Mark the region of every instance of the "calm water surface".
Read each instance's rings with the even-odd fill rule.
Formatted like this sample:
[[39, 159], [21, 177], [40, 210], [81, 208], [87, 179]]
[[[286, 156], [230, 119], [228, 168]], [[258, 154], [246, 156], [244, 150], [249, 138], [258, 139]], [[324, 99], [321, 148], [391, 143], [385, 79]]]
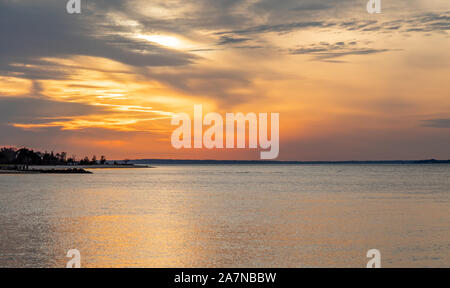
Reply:
[[376, 248], [381, 250], [383, 267], [450, 267], [450, 165], [318, 165], [314, 166], [198, 165], [194, 166], [159, 166], [154, 169], [95, 170], [93, 175], [0, 175], [0, 267], [65, 267], [67, 250], [75, 248], [81, 251], [83, 267], [346, 267], [365, 267], [367, 249]]

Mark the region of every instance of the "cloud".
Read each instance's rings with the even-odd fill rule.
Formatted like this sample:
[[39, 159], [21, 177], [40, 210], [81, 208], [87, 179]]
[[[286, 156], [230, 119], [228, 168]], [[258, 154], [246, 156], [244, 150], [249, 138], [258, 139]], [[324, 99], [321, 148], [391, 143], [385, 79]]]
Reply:
[[389, 49], [377, 49], [365, 47], [361, 47], [361, 43], [356, 41], [345, 42], [341, 42], [343, 41], [334, 43], [322, 42], [314, 44], [308, 46], [304, 46], [294, 49], [290, 49], [290, 54], [297, 55], [312, 55], [314, 60], [322, 61], [326, 61], [331, 59], [340, 58], [345, 56], [354, 55], [367, 55], [380, 53], [390, 51]]
[[438, 128], [450, 128], [450, 118], [440, 118], [436, 119], [431, 119], [422, 121], [425, 123], [423, 124], [425, 127]]
[[169, 86], [174, 89], [182, 92], [186, 95], [197, 97], [203, 97], [213, 99], [219, 103], [222, 107], [229, 106], [247, 101], [255, 97], [261, 98], [265, 96], [260, 93], [252, 93], [251, 95], [237, 91], [237, 90], [253, 88], [253, 78], [258, 76], [247, 71], [238, 69], [230, 69], [211, 67], [201, 67], [196, 70], [196, 66], [184, 68], [180, 67], [175, 71], [160, 71], [157, 69], [149, 69], [146, 75], [148, 78], [155, 79], [161, 83]]
[[252, 39], [248, 38], [237, 38], [226, 36], [222, 36], [218, 45], [222, 45], [233, 44], [246, 42]]
[[[198, 53], [215, 50], [209, 43], [186, 51], [169, 49], [148, 41], [132, 37], [133, 33], [163, 33], [176, 34], [199, 39], [198, 28], [217, 37], [216, 45], [222, 47], [254, 49], [273, 48], [273, 42], [264, 42], [258, 37], [268, 33], [286, 33], [308, 29], [326, 30], [335, 29], [365, 32], [389, 32], [396, 31], [404, 33], [423, 32], [446, 32], [450, 26], [450, 13], [446, 11], [413, 15], [387, 21], [369, 20], [365, 17], [340, 20], [346, 16], [337, 18], [335, 13], [349, 13], [355, 9], [364, 10], [364, 5], [354, 0], [333, 1], [297, 0], [276, 1], [264, 0], [253, 2], [242, 0], [212, 1], [207, 0], [167, 1], [156, 0], [151, 2], [142, 0], [131, 1], [105, 0], [83, 3], [83, 13], [79, 15], [70, 15], [65, 12], [65, 1], [51, 0], [28, 1], [10, 0], [0, 2], [0, 37], [3, 45], [0, 45], [0, 75], [33, 79], [67, 79], [73, 71], [54, 63], [49, 63], [42, 59], [46, 57], [70, 57], [74, 55], [83, 55], [107, 58], [135, 67], [156, 67], [160, 66], [177, 67], [193, 64], [199, 59]], [[349, 51], [333, 51], [329, 54], [317, 55], [317, 60], [334, 61], [330, 59], [351, 55], [366, 55], [384, 52], [387, 50], [367, 48]], [[412, 4], [406, 1], [398, 1], [397, 7], [405, 7]], [[290, 54], [303, 54], [307, 52], [291, 48]]]
[[[39, 58], [50, 57], [68, 57], [72, 55], [82, 55], [109, 58], [133, 66], [172, 66], [185, 65], [193, 62], [197, 58], [193, 54], [172, 50], [156, 45], [144, 40], [135, 39], [129, 36], [130, 31], [126, 26], [117, 24], [100, 11], [89, 10], [89, 6], [79, 15], [70, 15], [65, 12], [65, 1], [49, 0], [42, 0], [38, 1], [0, 1], [0, 38], [2, 42], [0, 46], [0, 70], [2, 74], [11, 73], [24, 73], [22, 77], [34, 79], [57, 78], [64, 76], [57, 71], [41, 71], [37, 69], [24, 71], [23, 67], [10, 65], [15, 63], [30, 64], [41, 64]], [[118, 4], [120, 0], [112, 2]]]
[[301, 19], [310, 18], [329, 18], [334, 13], [344, 12], [349, 10], [353, 10], [357, 7], [364, 7], [359, 4], [357, 0], [342, 0], [338, 1], [330, 0], [323, 0], [319, 1], [315, 0], [287, 0], [281, 1], [265, 0], [261, 0], [252, 5], [252, 9], [254, 9], [260, 14], [262, 14], [271, 21], [284, 20], [292, 21], [294, 19], [303, 18]]
[[450, 11], [443, 11], [438, 13], [434, 12], [430, 13], [424, 13], [411, 15], [408, 17], [403, 17], [399, 19], [395, 19], [386, 21], [375, 20], [353, 19], [348, 21], [336, 22], [336, 27], [345, 29], [350, 31], [371, 32], [381, 32], [386, 33], [394, 31], [398, 31], [402, 33], [417, 32], [439, 32], [444, 33], [450, 29]]
[[25, 97], [0, 97], [0, 123], [7, 124], [18, 122], [36, 124], [41, 124], [49, 121], [49, 120], [73, 118], [86, 115], [96, 114], [100, 114], [105, 112], [103, 108], [79, 103], [73, 103], [56, 101], [48, 99]]
[[96, 128], [114, 131], [130, 132], [133, 131], [157, 132], [160, 130], [154, 125], [148, 125], [156, 121], [162, 121], [171, 117], [171, 113], [152, 109], [154, 108], [135, 105], [125, 105], [103, 104], [92, 105], [79, 103], [57, 101], [42, 97], [4, 97], [0, 96], [0, 130], [3, 134], [4, 127], [9, 126], [25, 130], [44, 130], [43, 135], [50, 129], [69, 130], [83, 130]]
[[[298, 17], [290, 17], [286, 15], [279, 15], [279, 19], [272, 19], [264, 24], [249, 26], [242, 28], [217, 32], [218, 35], [250, 35], [268, 33], [272, 32], [279, 33], [288, 33], [301, 30], [310, 29], [335, 29], [351, 31], [390, 33], [393, 31], [397, 31], [401, 33], [420, 32], [435, 32], [444, 33], [450, 29], [450, 11], [443, 11], [441, 12], [426, 12], [418, 14], [413, 14], [406, 17], [403, 15], [396, 19], [394, 14], [391, 20], [386, 21], [361, 18], [350, 18], [347, 20], [342, 20], [329, 15], [329, 17], [323, 15], [314, 17], [310, 15], [301, 18], [309, 20], [297, 21]], [[310, 6], [316, 8], [311, 10], [329, 10], [325, 7], [332, 8], [331, 4], [323, 5], [318, 5], [311, 3]], [[298, 8], [298, 10], [309, 13], [307, 9]], [[280, 8], [275, 7], [271, 13], [276, 13], [273, 11], [279, 11]]]
[[242, 29], [227, 31], [217, 33], [218, 35], [229, 34], [241, 35], [256, 34], [271, 32], [289, 32], [300, 29], [313, 28], [327, 27], [326, 22], [318, 21], [312, 21], [310, 22], [297, 22], [291, 23], [277, 24], [273, 25], [269, 24], [255, 26]]

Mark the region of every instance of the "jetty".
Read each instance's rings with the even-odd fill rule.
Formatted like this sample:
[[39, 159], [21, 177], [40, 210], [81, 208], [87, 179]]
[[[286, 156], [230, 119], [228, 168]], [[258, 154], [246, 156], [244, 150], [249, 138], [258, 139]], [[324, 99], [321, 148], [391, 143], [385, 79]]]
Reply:
[[50, 168], [52, 169], [31, 168], [27, 165], [1, 165], [0, 168], [0, 174], [91, 174], [93, 173], [82, 168]]

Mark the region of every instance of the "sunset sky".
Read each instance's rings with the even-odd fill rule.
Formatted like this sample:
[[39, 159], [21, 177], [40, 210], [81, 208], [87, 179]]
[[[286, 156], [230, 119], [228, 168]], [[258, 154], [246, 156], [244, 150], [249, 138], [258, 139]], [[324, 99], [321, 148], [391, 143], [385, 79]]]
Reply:
[[366, 0], [181, 0], [82, 0], [82, 14], [67, 14], [65, 0], [0, 0], [0, 145], [25, 146], [40, 150], [64, 151], [79, 156], [106, 155], [108, 159], [163, 158], [198, 159], [259, 159], [259, 150], [174, 150], [169, 139], [175, 127], [170, 125], [172, 115], [179, 112], [192, 113], [194, 104], [202, 104], [205, 112], [280, 113], [280, 160], [370, 160], [450, 158], [450, 0], [382, 0], [382, 14], [369, 14], [366, 10]]

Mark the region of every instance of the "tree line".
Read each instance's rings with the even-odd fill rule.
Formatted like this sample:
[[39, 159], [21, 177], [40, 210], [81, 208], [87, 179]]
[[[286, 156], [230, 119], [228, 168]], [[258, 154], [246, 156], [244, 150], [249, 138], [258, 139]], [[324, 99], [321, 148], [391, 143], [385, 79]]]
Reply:
[[44, 152], [36, 151], [26, 148], [4, 147], [0, 149], [0, 164], [9, 164], [32, 165], [89, 165], [106, 164], [106, 156], [101, 156], [99, 161], [95, 155], [91, 158], [87, 157], [87, 156], [82, 159], [77, 160], [75, 155], [68, 157], [66, 152], [55, 153], [53, 152]]

